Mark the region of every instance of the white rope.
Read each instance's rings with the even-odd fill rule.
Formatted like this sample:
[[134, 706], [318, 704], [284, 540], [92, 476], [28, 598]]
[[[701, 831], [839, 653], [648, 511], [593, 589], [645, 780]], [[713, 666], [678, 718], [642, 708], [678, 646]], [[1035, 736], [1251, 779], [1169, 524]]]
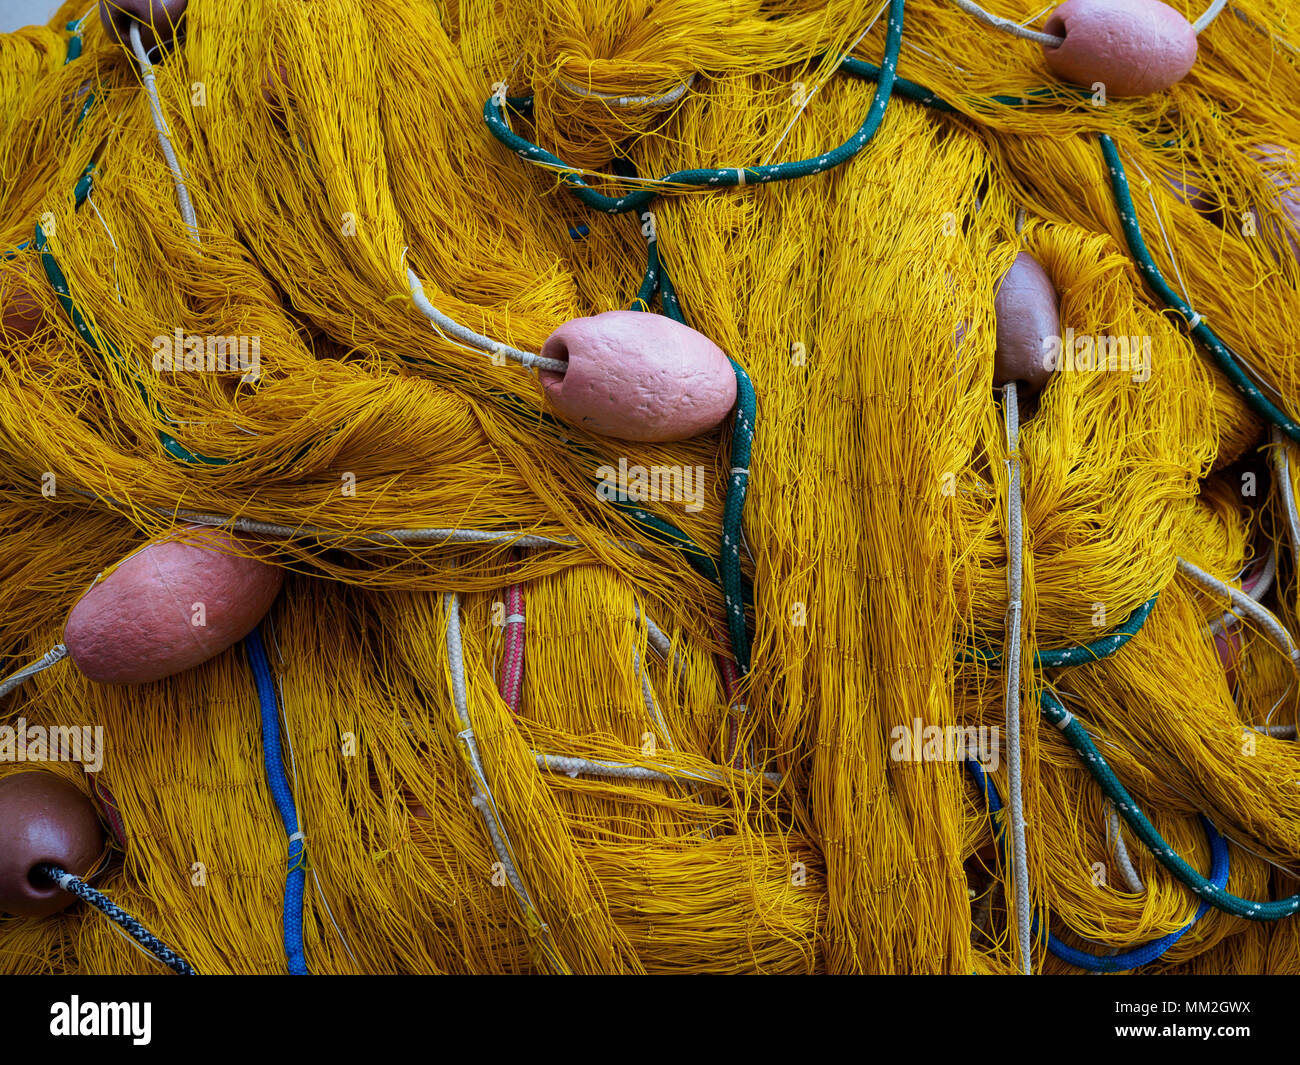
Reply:
[[1117, 865], [1131, 892], [1135, 894], [1145, 894], [1146, 888], [1133, 864], [1122, 834], [1122, 826], [1118, 814], [1110, 800], [1107, 800], [1107, 835], [1111, 843], [1111, 850]]
[[176, 187], [180, 211], [189, 232], [190, 239], [197, 244], [199, 240], [196, 216], [180, 167], [173, 149], [148, 55], [142, 45], [138, 23], [133, 21], [129, 29], [131, 45], [140, 68], [142, 80], [150, 101], [153, 122], [163, 154], [170, 170]]
[[1210, 6], [1192, 25], [1194, 32], [1199, 35], [1214, 21], [1226, 6], [1228, 0], [1213, 0]]
[[[970, 0], [949, 0], [953, 5], [992, 27], [1017, 37], [1035, 42], [1045, 46], [1054, 48], [1063, 45], [1066, 38], [1035, 30], [1014, 21], [994, 15]], [[1214, 0], [1209, 7], [1192, 25], [1194, 32], [1199, 34], [1210, 25], [1226, 5], [1227, 0]]]
[[1294, 665], [1300, 662], [1300, 651], [1285, 628], [1271, 612], [1241, 591], [1216, 578], [1181, 557], [1177, 560], [1179, 570], [1203, 588], [1227, 597], [1240, 614], [1256, 622], [1291, 659]]
[[1032, 973], [1032, 950], [1029, 878], [1023, 805], [1023, 788], [1021, 776], [1020, 699], [1021, 623], [1023, 571], [1023, 545], [1022, 506], [1018, 446], [1019, 418], [1017, 388], [1014, 381], [1003, 387], [1003, 400], [1008, 456], [1008, 575], [1009, 595], [1007, 633], [1004, 654], [1006, 681], [1006, 727], [1009, 757], [1008, 778], [1015, 893], [1015, 916], [1019, 946], [1021, 972], [1027, 975]]
[[[582, 541], [573, 536], [550, 537], [507, 530], [477, 530], [448, 528], [394, 529], [370, 531], [352, 531], [331, 529], [310, 525], [287, 526], [250, 519], [238, 518], [176, 508], [172, 509], [142, 506], [153, 513], [205, 526], [287, 539], [308, 537], [320, 540], [346, 540], [354, 538], [372, 543], [379, 549], [416, 543], [438, 544], [442, 543], [503, 544], [525, 548], [568, 547], [583, 547]], [[102, 496], [80, 489], [69, 487], [76, 494], [117, 507], [126, 505], [112, 497]], [[650, 553], [645, 546], [631, 541], [611, 540], [610, 544], [644, 556]], [[338, 543], [338, 549], [357, 551], [364, 550], [358, 547], [348, 548]]]
[[[583, 775], [599, 776], [614, 779], [670, 783], [682, 779], [726, 786], [728, 776], [722, 771], [710, 774], [694, 772], [675, 767], [668, 772], [630, 764], [545, 754], [534, 750], [533, 754], [539, 768], [572, 776]], [[783, 775], [773, 772], [755, 773], [749, 770], [739, 770], [746, 778], [761, 779], [778, 786], [784, 781]]]
[[67, 656], [67, 648], [61, 642], [36, 661], [12, 674], [0, 683], [0, 699], [14, 690], [31, 677], [49, 668]]
[[[1242, 593], [1258, 603], [1268, 591], [1276, 571], [1276, 555], [1271, 544], [1269, 544], [1263, 568], [1248, 588], [1243, 586]], [[1211, 635], [1219, 635], [1237, 622], [1239, 616], [1230, 610], [1214, 620], [1210, 625]]]
[[1064, 43], [1065, 38], [1030, 29], [1011, 20], [991, 14], [970, 0], [950, 0], [956, 7], [995, 28], [1015, 36], [1036, 42], [1049, 47], [1058, 47]]
[[645, 707], [660, 731], [669, 750], [675, 752], [673, 741], [666, 722], [661, 713], [653, 694], [646, 672], [641, 667], [639, 656], [633, 648], [633, 658], [634, 670], [639, 680]]
[[564, 375], [568, 367], [567, 361], [544, 358], [537, 354], [526, 352], [492, 340], [456, 322], [436, 309], [427, 298], [417, 275], [408, 266], [407, 279], [413, 301], [417, 307], [439, 331], [464, 342], [490, 355], [499, 355], [512, 360], [527, 368], [538, 368]]
[[1177, 561], [1179, 571], [1207, 590], [1224, 596], [1229, 599], [1237, 613], [1255, 622], [1265, 633], [1290, 659], [1294, 676], [1300, 676], [1300, 651], [1285, 628], [1272, 613], [1239, 590], [1228, 585], [1180, 557]]
[[684, 684], [684, 667], [679, 655], [673, 650], [670, 639], [656, 623], [646, 614], [642, 611], [638, 603], [633, 602], [637, 618], [646, 625], [648, 643], [661, 657], [672, 662], [675, 678], [679, 684]]
[[567, 91], [577, 96], [598, 100], [614, 107], [639, 107], [658, 108], [670, 106], [680, 100], [694, 84], [696, 76], [693, 72], [688, 79], [666, 94], [661, 95], [623, 96], [616, 94], [601, 92], [586, 88], [565, 79], [557, 79], [559, 85]]
[[497, 817], [494, 803], [481, 761], [468, 710], [463, 649], [461, 634], [458, 598], [455, 593], [447, 592], [442, 596], [447, 615], [446, 644], [451, 674], [454, 705], [463, 728], [458, 737], [465, 747], [475, 779], [476, 792], [471, 802], [483, 817], [494, 849], [511, 886], [527, 914], [536, 917], [548, 947], [552, 947], [548, 927], [541, 918], [520, 876], [509, 841]]
[[1275, 446], [1275, 462], [1278, 479], [1286, 513], [1293, 554], [1296, 559], [1300, 559], [1300, 515], [1298, 511], [1290, 473], [1289, 445], [1278, 428], [1274, 426], [1271, 433], [1272, 442]]

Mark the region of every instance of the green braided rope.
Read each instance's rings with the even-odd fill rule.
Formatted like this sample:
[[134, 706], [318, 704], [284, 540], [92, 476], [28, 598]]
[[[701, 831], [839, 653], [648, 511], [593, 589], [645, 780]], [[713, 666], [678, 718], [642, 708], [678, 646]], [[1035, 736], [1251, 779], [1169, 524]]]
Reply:
[[[78, 334], [95, 353], [117, 363], [125, 368], [142, 399], [156, 417], [166, 418], [165, 412], [152, 398], [141, 379], [122, 357], [121, 353], [111, 339], [105, 338], [102, 346], [72, 299], [66, 277], [50, 249], [44, 228], [38, 223], [35, 227], [33, 240], [24, 243], [5, 257], [10, 258], [29, 247], [36, 251], [46, 277], [54, 290], [57, 300]], [[192, 452], [164, 431], [158, 430], [159, 441], [166, 452], [182, 462], [200, 465], [227, 465], [229, 460], [209, 457]], [[74, 210], [80, 208], [92, 190], [97, 164], [93, 158], [85, 167], [74, 187]], [[69, 62], [80, 54], [80, 26], [84, 19], [69, 23], [67, 29], [79, 31], [69, 42], [69, 55], [65, 62]], [[94, 93], [88, 93], [74, 123], [73, 132], [79, 129], [96, 100]]]
[[656, 292], [660, 289], [660, 267], [656, 241], [651, 240], [646, 243], [648, 248], [647, 259], [647, 268], [633, 305], [632, 309], [647, 310]]
[[[983, 98], [987, 101], [1007, 106], [1022, 108], [1032, 103], [1052, 103], [1058, 101], [1075, 102], [1091, 95], [1088, 91], [1063, 86], [1034, 89], [1023, 96], [999, 95]], [[895, 77], [892, 91], [943, 113], [961, 114], [956, 108], [922, 85], [900, 77]], [[882, 68], [863, 60], [846, 55], [841, 61], [841, 67], [845, 72], [866, 80], [878, 80]]]
[[[740, 168], [696, 168], [675, 172], [661, 179], [663, 183], [702, 187], [733, 187], [743, 184], [761, 184], [816, 175], [850, 160], [870, 141], [884, 117], [892, 90], [902, 38], [905, 0], [891, 0], [885, 51], [877, 79], [877, 90], [867, 115], [858, 131], [844, 143], [822, 155], [780, 164], [763, 164]], [[660, 188], [641, 189], [621, 196], [606, 196], [593, 189], [574, 169], [556, 156], [511, 130], [504, 117], [509, 100], [500, 102], [494, 95], [485, 102], [483, 113], [488, 128], [501, 143], [529, 162], [559, 169], [561, 179], [585, 205], [609, 213], [619, 213], [644, 207], [660, 194]]]
[[[71, 297], [68, 283], [54, 255], [49, 251], [48, 242], [42, 226], [37, 223], [32, 245], [39, 255], [41, 264], [61, 306], [78, 334], [94, 352], [124, 367], [142, 399], [156, 417], [165, 418], [165, 412], [152, 398], [144, 384], [111, 339], [105, 338], [102, 346]], [[200, 455], [190, 451], [160, 428], [157, 433], [160, 442], [166, 452], [184, 463], [207, 465], [226, 465], [228, 460]], [[88, 194], [93, 163], [87, 169], [76, 187]]]
[[[729, 359], [736, 377], [737, 395], [727, 491], [725, 497], [721, 539], [721, 575], [726, 621], [734, 659], [742, 675], [748, 672], [750, 663], [750, 643], [745, 611], [746, 599], [740, 557], [743, 534], [743, 514], [747, 491], [750, 458], [757, 416], [755, 392], [748, 374], [737, 361]], [[668, 274], [659, 266], [660, 294], [666, 315], [685, 325], [685, 319]]]
[[81, 28], [88, 16], [83, 16], [82, 18], [70, 21], [65, 25], [65, 29], [71, 33], [66, 49], [64, 66], [81, 56], [83, 48], [83, 41], [81, 33]]
[[[1242, 369], [1231, 351], [1216, 334], [1168, 284], [1148, 251], [1133, 205], [1126, 173], [1113, 139], [1107, 134], [1098, 132], [1098, 136], [1110, 176], [1122, 228], [1131, 253], [1144, 277], [1164, 302], [1183, 317], [1188, 324], [1190, 333], [1208, 349], [1213, 359], [1254, 412], [1279, 428], [1293, 440], [1300, 442], [1300, 424], [1271, 402]], [[945, 113], [953, 113], [956, 109], [923, 86], [901, 79], [893, 79], [894, 87], [900, 94]], [[881, 77], [882, 71], [870, 63], [848, 57], [842, 63], [843, 69], [856, 76], [872, 79]], [[1060, 97], [1059, 93], [1044, 89], [1034, 91], [1027, 97], [996, 96], [991, 99], [1001, 104], [1026, 106], [1035, 98]]]
[[[734, 657], [742, 674], [749, 669], [750, 645], [745, 610], [747, 598], [740, 561], [748, 472], [757, 415], [755, 393], [746, 371], [733, 359], [731, 363], [737, 379], [737, 401], [721, 538], [721, 569], [719, 575], [711, 557], [701, 553], [684, 533], [635, 507], [627, 508], [634, 520], [654, 536], [685, 550], [685, 544], [696, 549], [687, 556], [696, 568], [722, 584], [728, 630]], [[904, 21], [904, 0], [891, 0], [884, 56], [880, 67], [871, 67], [877, 88], [866, 117], [854, 136], [825, 155], [792, 162], [743, 168], [744, 183], [766, 183], [812, 176], [839, 165], [857, 155], [873, 137], [884, 117], [895, 82]], [[532, 97], [508, 98], [503, 102], [492, 96], [484, 104], [484, 120], [496, 138], [527, 161], [559, 168], [563, 180], [583, 204], [613, 214], [646, 207], [660, 192], [652, 187], [612, 198], [595, 191], [563, 161], [510, 129], [503, 116], [508, 105], [522, 111], [532, 106]], [[647, 309], [657, 286], [666, 315], [685, 325], [684, 315], [671, 282], [660, 261], [655, 240], [648, 240], [647, 268], [633, 306]], [[735, 187], [743, 182], [737, 167], [682, 170], [661, 179], [665, 183], [712, 187]], [[923, 90], [908, 81], [908, 95]]]
[[756, 397], [749, 376], [740, 364], [730, 359], [737, 381], [737, 395], [728, 486], [724, 506], [721, 558], [725, 608], [733, 653], [742, 676], [748, 672], [750, 664], [750, 645], [745, 613], [740, 556], [743, 533], [743, 512], [746, 499], [752, 443], [756, 422]]
[[671, 279], [656, 258], [660, 274], [660, 297], [664, 312], [669, 317], [682, 324], [686, 324], [683, 312]]
[[1126, 174], [1117, 148], [1109, 134], [1098, 133], [1101, 147], [1110, 174], [1122, 227], [1131, 252], [1144, 277], [1165, 303], [1180, 314], [1187, 322], [1192, 335], [1202, 342], [1216, 362], [1253, 411], [1279, 428], [1293, 440], [1300, 442], [1300, 425], [1287, 414], [1276, 407], [1248, 377], [1238, 364], [1231, 351], [1199, 316], [1167, 283], [1152, 258], [1143, 239], [1130, 193]]
[[1208, 904], [1229, 914], [1256, 921], [1278, 920], [1295, 914], [1300, 908], [1300, 893], [1272, 902], [1257, 902], [1240, 898], [1218, 887], [1188, 864], [1172, 849], [1142, 812], [1098, 750], [1082, 723], [1049, 691], [1043, 690], [1041, 702], [1043, 715], [1048, 722], [1060, 729], [1079, 755], [1101, 788], [1136, 834], [1150, 850], [1156, 859], [1180, 881]]
[[[1158, 594], [1136, 609], [1125, 622], [1110, 633], [1091, 642], [1070, 647], [1035, 651], [1034, 668], [1051, 668], [1075, 666], [1105, 658], [1115, 653], [1129, 641], [1141, 628], [1153, 610], [1158, 598]], [[956, 660], [961, 663], [999, 664], [1002, 660], [1002, 650], [978, 645], [973, 645], [957, 651]]]
[[[630, 501], [611, 499], [607, 502], [623, 513], [653, 539], [677, 550], [696, 571], [709, 582], [722, 589], [722, 579], [718, 562], [698, 545], [687, 533]], [[509, 393], [493, 393], [507, 406], [563, 433], [568, 427], [549, 413], [528, 407], [519, 397]], [[586, 445], [565, 437], [565, 441], [573, 452], [589, 460], [596, 466], [607, 464], [602, 456]], [[752, 591], [742, 584], [741, 595], [746, 605], [752, 601]], [[592, 483], [600, 483], [593, 476]]]

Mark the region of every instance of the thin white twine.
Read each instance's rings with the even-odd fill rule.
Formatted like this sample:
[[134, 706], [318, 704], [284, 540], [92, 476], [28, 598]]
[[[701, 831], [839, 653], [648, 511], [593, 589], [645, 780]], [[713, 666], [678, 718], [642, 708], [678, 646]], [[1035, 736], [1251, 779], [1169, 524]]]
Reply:
[[67, 656], [67, 648], [61, 643], [55, 646], [38, 660], [24, 667], [3, 680], [0, 684], [0, 699], [17, 688], [29, 678], [49, 668]]
[[1271, 38], [1274, 43], [1279, 45], [1295, 54], [1300, 54], [1300, 50], [1282, 38], [1272, 32], [1266, 27], [1256, 22], [1234, 5], [1231, 10], [1236, 17], [1247, 25], [1258, 34]]
[[118, 262], [119, 249], [116, 243], [114, 235], [94, 201], [91, 193], [87, 192], [86, 199], [109, 237], [114, 253], [112, 266], [115, 289], [119, 304], [123, 303], [123, 298], [121, 293], [119, 281]]
[[[1053, 48], [1061, 46], [1065, 41], [1064, 37], [1030, 29], [1026, 26], [990, 13], [971, 0], [949, 0], [953, 5], [992, 27], [1017, 37], [1033, 41], [1042, 45]], [[1192, 25], [1194, 32], [1199, 35], [1213, 22], [1226, 5], [1227, 0], [1214, 0], [1209, 7]]]
[[548, 927], [537, 910], [519, 873], [508, 838], [496, 815], [496, 809], [481, 761], [468, 711], [463, 648], [461, 635], [458, 597], [452, 591], [443, 594], [443, 601], [447, 614], [446, 644], [451, 674], [454, 704], [463, 728], [458, 737], [465, 747], [475, 779], [476, 792], [471, 802], [483, 818], [493, 846], [514, 892], [528, 915], [536, 915], [545, 944], [553, 951]]
[[[772, 157], [779, 148], [804, 112], [811, 100], [829, 80], [832, 70], [808, 92], [776, 142], [766, 154], [759, 165], [767, 165]], [[844, 55], [850, 55], [875, 24], [888, 6], [889, 0], [884, 0], [865, 28], [845, 51]], [[745, 184], [742, 176], [741, 184]]]
[[694, 84], [696, 76], [693, 72], [688, 79], [666, 94], [660, 95], [624, 96], [592, 90], [562, 78], [557, 80], [559, 85], [573, 95], [597, 100], [614, 107], [636, 107], [659, 108], [671, 106], [681, 99]]
[[1029, 881], [1021, 773], [1020, 702], [1021, 621], [1023, 582], [1023, 546], [1022, 505], [1018, 446], [1019, 416], [1016, 382], [1010, 382], [1002, 389], [1008, 456], [1008, 572], [1009, 596], [1004, 664], [1006, 679], [1006, 728], [1009, 754], [1008, 781], [1016, 903], [1015, 910], [1021, 973], [1032, 974], [1032, 950]]
[[538, 368], [564, 375], [568, 367], [567, 361], [544, 358], [537, 354], [526, 352], [492, 340], [456, 322], [435, 308], [426, 296], [418, 276], [408, 266], [407, 279], [413, 301], [417, 307], [439, 331], [473, 346], [490, 355], [499, 355], [512, 360], [527, 368]]
[[[1136, 168], [1143, 179], [1164, 246], [1174, 269], [1177, 280], [1185, 302], [1188, 307], [1192, 307], [1192, 301], [1189, 295], [1176, 257], [1166, 231], [1158, 208], [1156, 204], [1150, 179], [1137, 161], [1130, 158], [1129, 163]], [[1189, 323], [1193, 328], [1201, 321], [1200, 313], [1193, 310], [1193, 315]]]
[[965, 74], [969, 72], [945, 57], [939, 56], [926, 50], [921, 48], [910, 41], [905, 39], [902, 43], [906, 46], [930, 59], [944, 64], [960, 73]]
[[130, 26], [131, 45], [140, 68], [142, 80], [150, 101], [151, 111], [160, 146], [172, 175], [176, 188], [180, 211], [189, 232], [190, 239], [198, 245], [199, 239], [196, 216], [181, 170], [171, 143], [150, 61], [142, 45], [138, 23], [133, 21]]
[[[1130, 159], [1129, 164], [1135, 168], [1143, 179], [1165, 250], [1173, 267], [1179, 288], [1188, 307], [1192, 307], [1192, 302], [1179, 265], [1154, 197], [1150, 179], [1136, 159]], [[1233, 350], [1229, 349], [1251, 379], [1260, 387], [1271, 394], [1280, 405], [1285, 407], [1287, 403], [1275, 384], [1266, 377], [1248, 358]], [[1194, 329], [1203, 319], [1199, 312], [1193, 310], [1191, 316], [1187, 319], [1189, 327]]]

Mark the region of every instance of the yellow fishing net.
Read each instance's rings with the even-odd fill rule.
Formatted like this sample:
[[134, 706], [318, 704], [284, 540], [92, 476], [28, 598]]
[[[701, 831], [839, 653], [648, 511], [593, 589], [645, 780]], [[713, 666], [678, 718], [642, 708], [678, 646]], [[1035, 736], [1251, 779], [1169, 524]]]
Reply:
[[[1300, 29], [1290, 0], [1236, 1], [1202, 33], [1193, 71], [1165, 94], [1103, 101], [1054, 81], [1037, 46], [1000, 34], [944, 0], [906, 0], [897, 59], [897, 84], [876, 132], [849, 160], [794, 180], [756, 181], [764, 165], [816, 158], [851, 138], [871, 111], [898, 4], [826, 0], [191, 1], [176, 45], [151, 57], [159, 123], [139, 63], [77, 1], [43, 27], [0, 37], [0, 301], [32, 300], [35, 328], [0, 327], [0, 677], [58, 646], [68, 611], [99, 574], [182, 520], [220, 524], [261, 545], [290, 576], [260, 631], [274, 681], [270, 711], [243, 643], [171, 679], [128, 687], [90, 683], [66, 660], [32, 676], [0, 701], [0, 725], [101, 727], [103, 767], [43, 763], [95, 799], [120, 836], [88, 880], [203, 973], [285, 972], [293, 926], [311, 973], [508, 972], [1015, 973], [1025, 967], [1007, 817], [1009, 749], [1005, 732], [1009, 493], [1024, 497], [1021, 774], [1034, 972], [1078, 972], [1071, 950], [1112, 968], [1181, 972], [1300, 972], [1295, 920], [1256, 921], [1203, 901], [1141, 839], [1068, 734], [1039, 712], [1043, 691], [1073, 714], [1166, 846], [1208, 881], [1225, 840], [1230, 894], [1261, 902], [1291, 896], [1300, 859], [1296, 659], [1263, 617], [1190, 575], [1252, 587], [1283, 636], [1300, 620], [1289, 517], [1296, 456], [1148, 282], [1129, 244], [1101, 134], [1118, 154], [1153, 264], [1283, 412], [1300, 410], [1300, 273], [1286, 200], [1300, 152]], [[491, 342], [534, 353], [565, 320], [617, 308], [671, 306], [745, 369], [757, 398], [739, 550], [752, 652], [737, 672], [716, 562], [726, 550], [736, 427], [676, 444], [634, 444], [592, 435], [553, 418], [535, 374], [430, 322], [413, 297], [409, 269], [439, 313]], [[1063, 370], [1021, 409], [1018, 494], [1009, 478], [1005, 399], [992, 388], [996, 287], [1019, 251], [1034, 255], [1051, 277], [1070, 336], [1144, 338], [1146, 359], [1113, 371]], [[47, 919], [0, 917], [0, 972], [150, 973], [161, 966], [94, 910], [79, 905]], [[601, 465], [701, 471], [696, 496], [612, 507], [595, 489]], [[256, 372], [155, 369], [159, 338], [256, 338]], [[264, 766], [269, 712], [301, 835], [290, 842]], [[653, 191], [647, 211], [600, 211], [573, 195], [576, 177], [604, 196]], [[983, 773], [933, 739], [984, 728]], [[157, 130], [162, 123], [193, 209], [191, 232]], [[518, 631], [524, 661], [517, 699], [502, 679]], [[1020, 22], [1041, 14], [1034, 0], [999, 0], [996, 13]], [[709, 167], [734, 175], [712, 185], [654, 178]], [[486, 116], [544, 152], [530, 158], [495, 135]], [[1114, 643], [1058, 669], [1052, 653]], [[1228, 671], [1210, 625], [1237, 642]], [[1177, 182], [1193, 185], [1213, 210], [1180, 199]], [[303, 883], [300, 917], [285, 885]], [[1172, 0], [1192, 20], [1202, 0]]]

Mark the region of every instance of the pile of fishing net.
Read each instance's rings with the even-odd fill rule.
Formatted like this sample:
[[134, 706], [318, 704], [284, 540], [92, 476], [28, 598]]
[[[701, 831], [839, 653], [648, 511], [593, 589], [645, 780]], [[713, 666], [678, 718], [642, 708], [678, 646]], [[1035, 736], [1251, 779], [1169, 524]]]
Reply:
[[[1291, 0], [1172, 0], [1190, 23], [1213, 5], [1189, 72], [1166, 90], [1127, 97], [1057, 78], [1040, 48], [946, 0], [425, 0], [191, 0], [178, 25], [117, 39], [77, 0], [49, 24], [0, 37], [0, 648], [0, 782], [46, 773], [95, 804], [104, 845], [57, 890], [88, 887], [123, 911], [0, 915], [0, 972], [149, 973], [161, 965], [122, 931], [131, 917], [199, 973], [550, 972], [1290, 972], [1300, 971], [1300, 781], [1296, 467], [1300, 394], [1300, 29]], [[62, 655], [70, 610], [158, 541], [182, 536], [276, 574], [267, 615], [214, 657], [162, 679], [104, 684]], [[688, 440], [629, 441], [561, 416], [548, 390], [546, 339], [566, 322], [621, 309], [674, 319], [716, 344], [735, 366], [736, 413]], [[1042, 390], [994, 387], [1000, 283], [1023, 255], [1043, 268], [1059, 312], [1061, 357]], [[60, 728], [100, 742], [98, 766], [50, 757]], [[1043, 26], [1034, 0], [996, 0], [998, 17]], [[107, 658], [130, 658], [131, 641], [106, 631]]]

